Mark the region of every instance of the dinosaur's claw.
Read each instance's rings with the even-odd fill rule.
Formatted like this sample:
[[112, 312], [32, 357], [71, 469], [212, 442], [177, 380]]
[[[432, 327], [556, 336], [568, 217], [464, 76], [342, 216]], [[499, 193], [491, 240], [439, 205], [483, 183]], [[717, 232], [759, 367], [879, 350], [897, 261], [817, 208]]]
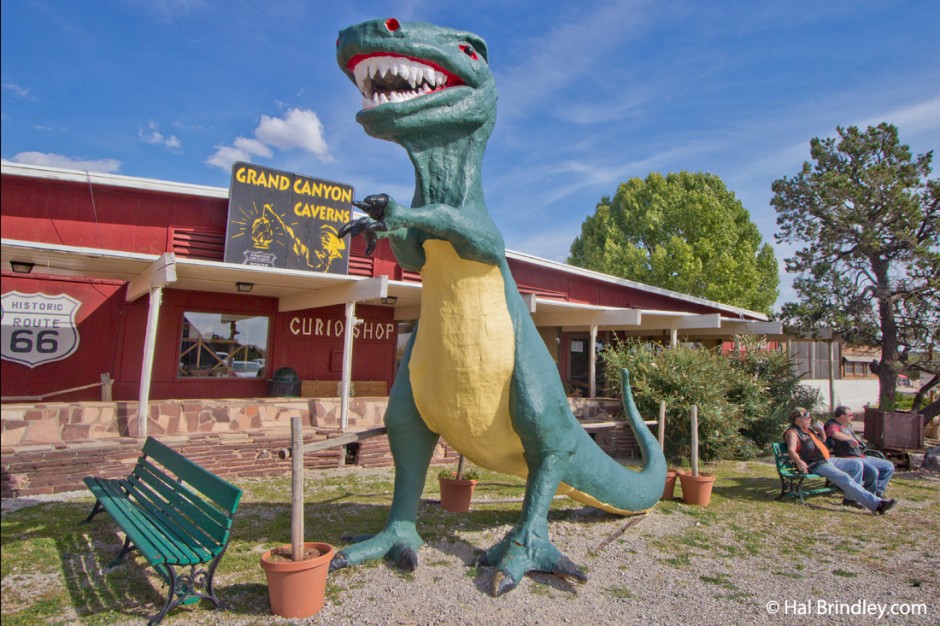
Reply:
[[397, 558], [397, 565], [402, 569], [409, 572], [414, 572], [418, 565], [418, 556], [416, 551], [410, 547], [396, 546], [396, 548], [402, 549]]
[[348, 564], [344, 556], [340, 553], [336, 553], [332, 559], [329, 566], [329, 572], [333, 572], [345, 568]]
[[491, 590], [493, 597], [498, 597], [512, 590], [517, 586], [518, 582], [514, 580], [511, 574], [503, 570], [497, 570], [493, 578]]
[[584, 583], [588, 580], [586, 574], [574, 563], [567, 556], [563, 556], [555, 562], [552, 571], [553, 574], [560, 577], [573, 579], [580, 583]]
[[364, 235], [367, 244], [365, 252], [366, 256], [371, 255], [375, 248], [377, 240], [376, 232], [385, 232], [387, 228], [384, 221], [374, 221], [368, 217], [363, 217], [351, 221], [342, 226], [338, 233], [338, 238], [344, 238], [347, 234], [354, 237], [360, 234]]
[[363, 201], [353, 201], [352, 204], [358, 208], [366, 212], [373, 220], [380, 221], [384, 219], [385, 210], [388, 205], [390, 199], [387, 194], [374, 194], [367, 196]]

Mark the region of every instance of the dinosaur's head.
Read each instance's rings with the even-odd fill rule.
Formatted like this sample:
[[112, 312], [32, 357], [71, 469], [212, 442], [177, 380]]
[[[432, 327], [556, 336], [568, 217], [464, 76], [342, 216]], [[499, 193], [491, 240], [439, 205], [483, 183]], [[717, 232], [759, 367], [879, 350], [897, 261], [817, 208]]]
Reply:
[[495, 120], [496, 89], [487, 61], [487, 49], [484, 40], [473, 34], [418, 22], [405, 24], [392, 18], [361, 23], [341, 31], [337, 43], [337, 60], [340, 67], [358, 87], [363, 97], [363, 107], [356, 118], [369, 135], [405, 144], [422, 135], [446, 133], [468, 135], [483, 127], [487, 136]]

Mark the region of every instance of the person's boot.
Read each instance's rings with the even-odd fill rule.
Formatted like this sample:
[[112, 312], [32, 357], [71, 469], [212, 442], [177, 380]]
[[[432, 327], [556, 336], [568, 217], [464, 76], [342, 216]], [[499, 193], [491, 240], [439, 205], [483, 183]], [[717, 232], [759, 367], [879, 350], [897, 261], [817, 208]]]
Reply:
[[876, 513], [879, 515], [884, 515], [897, 503], [896, 499], [888, 499], [882, 501], [876, 509]]

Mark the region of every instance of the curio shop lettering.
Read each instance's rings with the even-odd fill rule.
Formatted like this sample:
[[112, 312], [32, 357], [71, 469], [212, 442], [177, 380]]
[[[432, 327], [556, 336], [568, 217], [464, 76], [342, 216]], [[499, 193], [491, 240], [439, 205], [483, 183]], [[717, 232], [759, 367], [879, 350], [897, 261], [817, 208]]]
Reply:
[[[289, 324], [289, 331], [296, 336], [343, 337], [345, 322], [340, 319], [301, 317], [292, 317]], [[353, 334], [354, 338], [360, 338], [368, 340], [390, 340], [393, 336], [396, 327], [394, 323], [388, 322], [379, 322], [364, 320], [362, 324], [355, 326]]]

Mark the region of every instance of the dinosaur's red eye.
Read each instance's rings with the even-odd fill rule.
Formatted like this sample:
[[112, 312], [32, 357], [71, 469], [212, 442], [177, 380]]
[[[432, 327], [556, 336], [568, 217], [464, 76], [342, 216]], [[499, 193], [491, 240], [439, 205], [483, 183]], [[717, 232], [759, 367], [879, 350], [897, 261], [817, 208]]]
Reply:
[[388, 30], [392, 32], [399, 30], [400, 24], [398, 20], [394, 18], [390, 18], [386, 20], [385, 24]]
[[463, 44], [459, 46], [462, 51], [473, 60], [476, 60], [478, 57], [476, 52], [471, 46], [466, 44]]

